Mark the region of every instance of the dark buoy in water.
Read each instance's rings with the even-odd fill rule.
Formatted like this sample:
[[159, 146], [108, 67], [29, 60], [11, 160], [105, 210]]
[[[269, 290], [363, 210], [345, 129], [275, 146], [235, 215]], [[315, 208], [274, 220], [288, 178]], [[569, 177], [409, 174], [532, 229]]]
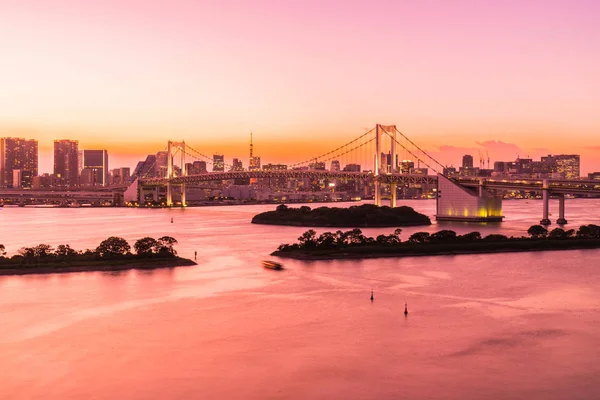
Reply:
[[173, 223], [173, 216], [171, 219], [171, 223]]
[[374, 300], [373, 289], [371, 293], [370, 300], [373, 301]]
[[407, 304], [405, 301], [405, 306], [404, 315], [406, 316], [408, 315]]

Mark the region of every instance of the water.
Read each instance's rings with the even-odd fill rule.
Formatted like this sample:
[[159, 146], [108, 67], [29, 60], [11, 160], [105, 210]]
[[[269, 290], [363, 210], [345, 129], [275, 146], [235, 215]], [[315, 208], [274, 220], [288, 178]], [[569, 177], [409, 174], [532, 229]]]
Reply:
[[[21, 246], [68, 243], [78, 249], [93, 248], [109, 235], [123, 236], [132, 242], [140, 237], [169, 235], [179, 239], [178, 253], [190, 259], [197, 250], [199, 266], [149, 271], [100, 272], [0, 277], [0, 399], [200, 399], [204, 398], [247, 399], [595, 399], [600, 397], [600, 280], [598, 250], [315, 262], [284, 261], [286, 271], [263, 270], [258, 263], [281, 243], [293, 242], [305, 228], [250, 225], [251, 216], [275, 206], [197, 207], [179, 210], [3, 208], [0, 212], [0, 240], [12, 254]], [[541, 201], [504, 201], [505, 223], [488, 225], [444, 224], [449, 230], [521, 235], [541, 218]], [[567, 217], [573, 229], [582, 223], [600, 223], [599, 200], [567, 200]], [[404, 202], [431, 216], [435, 205], [429, 201]], [[403, 238], [418, 230], [436, 231], [440, 226], [405, 228]], [[367, 234], [389, 233], [393, 229], [366, 229]], [[410, 309], [407, 319], [402, 313], [405, 299]], [[376, 301], [368, 300], [373, 289]]]

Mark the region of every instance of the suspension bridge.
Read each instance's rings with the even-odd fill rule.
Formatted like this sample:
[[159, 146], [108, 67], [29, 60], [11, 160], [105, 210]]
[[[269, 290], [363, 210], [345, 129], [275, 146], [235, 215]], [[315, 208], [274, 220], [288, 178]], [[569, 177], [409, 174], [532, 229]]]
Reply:
[[[446, 167], [394, 126], [377, 124], [374, 128], [370, 129], [344, 144], [324, 153], [292, 164], [264, 165], [262, 169], [250, 166], [247, 170], [219, 161], [218, 166], [213, 158], [183, 142], [169, 141], [167, 147], [167, 167], [165, 176], [140, 176], [126, 192], [126, 197], [141, 199], [147, 190], [156, 191], [161, 187], [166, 187], [166, 206], [174, 206], [173, 195], [174, 189], [179, 193], [182, 207], [186, 205], [186, 186], [206, 182], [244, 179], [323, 180], [356, 180], [373, 187], [373, 197], [376, 205], [381, 206], [384, 191], [389, 193], [391, 207], [397, 207], [397, 188], [413, 185], [430, 185], [435, 187], [437, 202], [437, 220], [494, 221], [502, 220], [501, 197], [496, 193], [500, 190], [526, 190], [543, 192], [544, 208], [541, 224], [549, 224], [548, 200], [553, 196], [559, 198], [560, 202], [558, 223], [566, 223], [564, 216], [564, 195], [571, 193], [600, 196], [600, 182], [580, 180], [505, 180], [461, 178], [449, 178], [445, 176]], [[214, 170], [200, 173], [190, 173], [189, 165], [194, 161], [202, 161]]]

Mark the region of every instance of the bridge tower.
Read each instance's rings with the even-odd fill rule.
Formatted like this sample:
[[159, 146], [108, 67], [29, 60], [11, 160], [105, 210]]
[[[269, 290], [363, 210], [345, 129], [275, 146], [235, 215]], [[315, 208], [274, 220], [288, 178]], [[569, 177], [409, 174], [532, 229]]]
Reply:
[[[185, 165], [185, 160], [186, 148], [185, 141], [176, 142], [168, 140], [167, 157], [167, 206], [173, 206], [172, 193], [172, 184], [171, 180], [177, 176], [174, 163], [174, 157], [179, 155], [180, 172], [179, 176], [187, 176], [187, 172]], [[180, 183], [181, 198], [181, 203], [184, 207], [186, 203], [186, 194], [185, 183]]]
[[[375, 130], [375, 139], [376, 143], [375, 148], [375, 159], [374, 170], [375, 180], [374, 184], [375, 188], [375, 203], [377, 206], [381, 206], [381, 183], [379, 177], [380, 175], [385, 174], [395, 173], [397, 168], [396, 161], [396, 125], [385, 125], [377, 124]], [[381, 159], [383, 139], [386, 138], [390, 138], [391, 144], [391, 169], [388, 167], [388, 163], [383, 164]], [[397, 183], [391, 183], [390, 186], [391, 197], [390, 204], [391, 207], [396, 207], [397, 199]]]

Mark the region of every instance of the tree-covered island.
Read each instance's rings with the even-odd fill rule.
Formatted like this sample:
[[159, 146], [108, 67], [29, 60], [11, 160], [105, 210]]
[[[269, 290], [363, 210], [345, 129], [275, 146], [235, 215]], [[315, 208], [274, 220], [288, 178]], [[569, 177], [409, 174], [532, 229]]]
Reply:
[[151, 269], [169, 267], [197, 265], [194, 261], [179, 257], [173, 245], [177, 244], [177, 240], [168, 236], [164, 236], [157, 239], [146, 237], [140, 239], [135, 242], [133, 247], [134, 253], [131, 252], [132, 248], [125, 239], [112, 236], [101, 242], [95, 250], [78, 251], [63, 243], [55, 248], [47, 244], [41, 244], [34, 247], [24, 247], [11, 257], [6, 257], [6, 250], [4, 245], [0, 244], [0, 275], [16, 275], [92, 271], [114, 271], [132, 269]]
[[534, 225], [527, 230], [529, 237], [509, 237], [499, 234], [491, 234], [484, 237], [478, 232], [473, 232], [462, 235], [450, 230], [442, 230], [432, 234], [425, 232], [416, 232], [403, 242], [400, 237], [402, 230], [397, 228], [391, 235], [380, 235], [375, 238], [364, 236], [359, 228], [348, 231], [325, 232], [319, 236], [313, 229], [304, 232], [295, 244], [282, 244], [272, 255], [282, 257], [300, 259], [344, 259], [390, 257], [446, 255], [512, 252], [566, 250], [600, 248], [600, 225], [583, 225], [576, 231], [572, 229], [566, 231], [558, 227], [550, 231], [539, 225]]
[[416, 212], [413, 208], [405, 206], [392, 208], [386, 206], [380, 207], [370, 204], [365, 204], [346, 208], [328, 207], [320, 207], [313, 209], [307, 206], [302, 206], [298, 208], [293, 208], [282, 204], [277, 207], [275, 211], [264, 212], [257, 215], [252, 219], [252, 223], [261, 224], [318, 227], [390, 227], [410, 226], [431, 225], [431, 220], [426, 215]]

